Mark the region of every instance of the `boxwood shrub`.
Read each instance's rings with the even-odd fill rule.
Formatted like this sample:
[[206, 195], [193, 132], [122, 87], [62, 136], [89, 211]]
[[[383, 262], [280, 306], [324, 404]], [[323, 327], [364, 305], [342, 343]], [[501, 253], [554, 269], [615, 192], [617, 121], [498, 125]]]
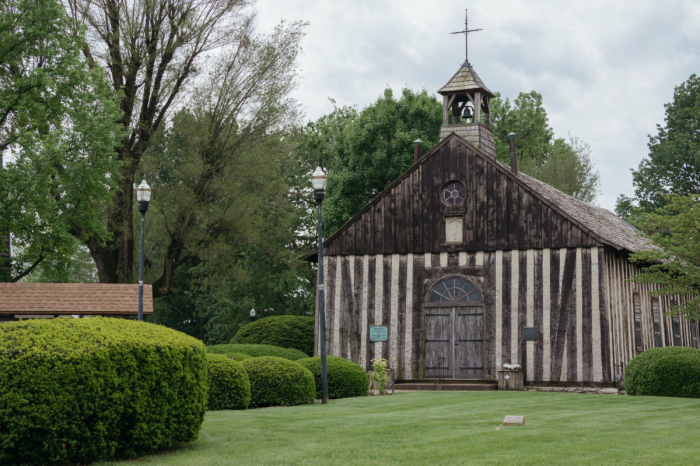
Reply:
[[254, 357], [273, 356], [284, 358], [294, 361], [300, 359], [307, 358], [307, 355], [298, 350], [289, 348], [289, 349], [268, 345], [246, 344], [220, 344], [207, 347], [207, 352], [218, 354], [241, 353]]
[[248, 374], [251, 388], [251, 407], [282, 406], [290, 406], [313, 403], [315, 398], [315, 386], [313, 374], [304, 367], [294, 362], [279, 357], [267, 356], [265, 357], [251, 358], [242, 362]]
[[[367, 374], [361, 366], [343, 358], [332, 356], [327, 356], [328, 398], [333, 399], [363, 396], [368, 396], [369, 380]], [[314, 374], [316, 389], [316, 398], [320, 399], [322, 395], [320, 357], [301, 359], [296, 362], [310, 370]]]
[[88, 318], [84, 319], [40, 319], [0, 324], [0, 454], [0, 464], [30, 463], [53, 464], [96, 461], [117, 457], [131, 457], [196, 439], [205, 415], [208, 382], [205, 346], [199, 341], [182, 333], [157, 325], [114, 318]]
[[628, 394], [633, 395], [660, 396], [692, 398], [700, 398], [700, 350], [687, 347], [665, 347], [647, 350], [631, 360], [625, 370], [625, 389]]
[[210, 410], [224, 410], [247, 409], [251, 398], [250, 383], [246, 371], [242, 364], [224, 355], [208, 353], [207, 356], [208, 362], [210, 386], [209, 387], [207, 408]]
[[314, 325], [315, 321], [314, 317], [298, 316], [274, 316], [263, 318], [241, 327], [230, 342], [232, 344], [263, 344], [296, 349], [308, 355], [312, 355], [314, 350]]
[[227, 357], [235, 360], [240, 362], [241, 361], [251, 358], [252, 356], [243, 353], [233, 352], [231, 353], [207, 353], [210, 354], [221, 354]]

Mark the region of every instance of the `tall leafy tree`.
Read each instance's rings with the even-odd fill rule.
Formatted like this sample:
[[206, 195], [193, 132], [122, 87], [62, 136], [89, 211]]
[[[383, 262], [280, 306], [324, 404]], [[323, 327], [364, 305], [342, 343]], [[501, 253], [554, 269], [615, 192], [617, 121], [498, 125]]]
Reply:
[[[241, 31], [249, 29], [255, 15], [248, 10], [249, 0], [136, 0], [132, 1], [106, 0], [97, 2], [90, 0], [64, 0], [67, 8], [76, 19], [88, 25], [90, 42], [83, 47], [83, 53], [93, 67], [102, 66], [108, 73], [113, 89], [121, 92], [120, 107], [124, 115], [119, 121], [126, 134], [115, 146], [118, 159], [122, 162], [110, 175], [118, 184], [111, 192], [111, 204], [102, 220], [111, 237], [106, 241], [87, 240], [87, 244], [95, 261], [100, 281], [108, 283], [132, 283], [134, 267], [134, 229], [133, 225], [134, 181], [145, 151], [150, 147], [154, 135], [166, 121], [171, 109], [192, 79], [202, 67], [207, 54], [213, 50], [233, 43], [241, 37]], [[80, 227], [72, 230], [76, 237], [82, 237], [86, 234]]]
[[296, 84], [296, 63], [304, 28], [303, 22], [279, 26], [269, 35], [253, 35], [252, 30], [244, 31], [234, 47], [228, 48], [206, 70], [197, 88], [188, 93], [188, 106], [176, 114], [171, 124], [157, 133], [142, 162], [141, 171], [151, 183], [154, 193], [148, 220], [147, 280], [153, 283], [156, 300], [154, 321], [189, 333], [208, 342], [228, 342], [240, 325], [248, 321], [251, 307], [274, 314], [304, 314], [314, 309], [310, 264], [297, 261], [301, 251], [296, 236], [304, 210], [291, 201], [284, 166], [294, 143], [290, 135], [300, 116], [297, 104], [288, 96]]
[[55, 268], [65, 264], [76, 250], [77, 244], [71, 232], [80, 230], [79, 240], [101, 243], [108, 239], [108, 232], [99, 214], [109, 204], [111, 191], [117, 180], [112, 174], [119, 168], [113, 148], [121, 136], [117, 121], [121, 114], [116, 103], [116, 92], [111, 89], [102, 70], [90, 68], [80, 55], [85, 46], [85, 29], [66, 15], [62, 6], [54, 0], [3, 0], [0, 4], [0, 154], [4, 168], [0, 173], [0, 232], [12, 232], [12, 240], [16, 248], [12, 261], [11, 276], [3, 279], [17, 281], [28, 275], [40, 264]]
[[594, 202], [599, 191], [600, 177], [590, 156], [590, 146], [576, 138], [571, 137], [568, 141], [562, 138], [553, 139], [546, 158], [540, 161], [532, 158], [519, 157], [518, 169], [523, 172], [575, 198], [589, 203]]
[[[399, 99], [395, 98], [390, 88], [377, 101], [359, 112], [352, 108], [337, 108], [329, 115], [309, 124], [300, 136], [296, 156], [308, 161], [309, 166], [318, 161], [329, 169], [326, 199], [324, 203], [324, 231], [330, 235], [413, 164], [413, 141], [420, 139], [424, 141], [424, 151], [428, 151], [437, 144], [440, 126], [442, 122], [442, 104], [425, 91], [420, 92], [404, 89]], [[308, 178], [299, 180], [308, 184]]]
[[668, 193], [684, 196], [700, 193], [700, 78], [693, 73], [688, 80], [675, 88], [673, 102], [665, 104], [665, 113], [664, 124], [657, 125], [657, 135], [649, 137], [649, 155], [640, 164], [638, 170], [632, 170], [635, 198], [621, 196], [618, 200], [617, 213], [633, 219], [636, 210], [649, 212], [665, 205]]
[[659, 289], [651, 293], [656, 296], [671, 295], [688, 295], [690, 299], [673, 307], [670, 313], [679, 313], [693, 319], [700, 319], [700, 247], [700, 243], [697, 239], [700, 234], [700, 195], [695, 194], [684, 196], [677, 194], [669, 194], [663, 198], [663, 206], [655, 210], [636, 217], [636, 222], [645, 235], [657, 247], [644, 251], [640, 251], [630, 256], [630, 261], [645, 266], [639, 274], [633, 277], [632, 281], [659, 285]]
[[569, 140], [555, 137], [553, 129], [549, 126], [549, 122], [541, 94], [532, 91], [528, 93], [521, 92], [512, 105], [507, 97], [504, 101], [499, 94], [491, 101], [492, 121], [496, 154], [496, 158], [505, 164], [510, 164], [510, 152], [508, 134], [513, 133], [517, 135], [516, 142], [519, 170], [558, 189], [563, 192], [585, 202], [595, 202], [599, 189], [599, 174], [595, 169], [590, 156], [590, 146], [577, 138], [569, 136]]
[[[164, 296], [170, 292], [177, 267], [193, 258], [200, 258], [215, 271], [217, 267], [226, 268], [243, 245], [263, 243], [283, 231], [291, 244], [293, 238], [287, 224], [295, 212], [286, 200], [286, 186], [278, 174], [279, 163], [290, 150], [288, 134], [298, 119], [297, 104], [288, 97], [296, 82], [296, 61], [303, 35], [304, 23], [293, 23], [288, 27], [280, 26], [269, 36], [253, 36], [251, 30], [242, 30], [236, 46], [225, 50], [211, 66], [198, 87], [189, 94], [188, 107], [177, 114], [171, 127], [161, 132], [143, 160], [142, 172], [151, 182], [154, 193], [153, 211], [148, 217], [158, 223], [161, 236], [154, 239], [160, 254], [154, 285], [154, 296]], [[272, 210], [278, 223], [269, 231], [261, 231], [262, 217]]]
[[494, 134], [494, 140], [497, 159], [506, 164], [510, 164], [510, 154], [508, 134], [513, 133], [517, 134], [516, 142], [519, 160], [530, 159], [540, 164], [545, 161], [551, 151], [554, 138], [554, 132], [550, 126], [546, 111], [542, 105], [543, 101], [542, 95], [534, 91], [527, 93], [521, 92], [512, 104], [508, 98], [502, 99], [500, 93], [496, 93], [496, 97], [491, 100], [491, 117]]

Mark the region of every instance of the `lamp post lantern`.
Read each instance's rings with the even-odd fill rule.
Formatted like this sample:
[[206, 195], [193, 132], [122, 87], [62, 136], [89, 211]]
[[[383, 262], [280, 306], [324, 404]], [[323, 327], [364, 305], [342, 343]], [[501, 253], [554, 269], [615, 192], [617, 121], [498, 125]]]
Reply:
[[314, 191], [314, 199], [316, 200], [318, 208], [318, 281], [319, 303], [319, 335], [320, 349], [321, 371], [322, 397], [322, 404], [328, 404], [328, 398], [327, 366], [326, 347], [325, 309], [324, 294], [323, 255], [322, 216], [322, 202], [325, 196], [325, 191], [327, 176], [319, 165], [311, 176], [311, 181]]
[[136, 192], [138, 204], [138, 209], [141, 213], [140, 251], [139, 272], [139, 290], [138, 313], [138, 321], [143, 321], [143, 285], [144, 263], [144, 245], [145, 215], [148, 210], [151, 194], [151, 189], [144, 179], [136, 189]]
[[256, 312], [254, 308], [252, 308], [249, 314], [250, 314], [251, 323], [252, 322], [255, 320]]

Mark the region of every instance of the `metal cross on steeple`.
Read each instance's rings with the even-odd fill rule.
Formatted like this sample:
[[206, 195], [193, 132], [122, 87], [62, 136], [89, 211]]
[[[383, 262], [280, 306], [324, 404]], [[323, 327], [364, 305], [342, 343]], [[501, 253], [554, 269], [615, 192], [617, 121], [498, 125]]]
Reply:
[[450, 34], [465, 34], [465, 61], [464, 66], [470, 66], [470, 63], [468, 61], [468, 34], [472, 32], [482, 31], [482, 29], [474, 29], [470, 30], [468, 27], [468, 14], [466, 9], [465, 12], [465, 30], [461, 31], [453, 32]]

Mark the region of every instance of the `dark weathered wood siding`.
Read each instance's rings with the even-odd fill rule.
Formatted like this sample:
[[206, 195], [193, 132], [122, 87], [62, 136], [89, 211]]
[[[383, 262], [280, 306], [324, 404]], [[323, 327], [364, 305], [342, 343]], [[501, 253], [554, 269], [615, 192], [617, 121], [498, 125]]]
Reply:
[[[372, 358], [385, 357], [403, 380], [424, 378], [425, 298], [431, 286], [445, 276], [462, 275], [476, 281], [483, 293], [484, 379], [495, 379], [497, 370], [505, 363], [522, 363], [523, 349], [527, 351], [527, 376], [530, 381], [582, 381], [603, 382], [612, 380], [609, 321], [605, 298], [604, 256], [602, 248], [541, 249], [401, 255], [325, 256], [324, 265], [327, 282], [326, 305], [328, 354], [345, 357], [370, 370]], [[387, 325], [390, 341], [382, 343], [369, 342], [370, 325]], [[524, 326], [537, 327], [539, 340], [525, 344], [521, 338]]]
[[[609, 336], [611, 352], [608, 356], [615, 374], [623, 374], [626, 365], [635, 356], [640, 353], [636, 348], [635, 335], [635, 321], [633, 299], [635, 293], [639, 294], [641, 309], [642, 343], [643, 350], [655, 347], [653, 328], [652, 297], [649, 293], [658, 288], [658, 285], [629, 282], [627, 280], [638, 273], [638, 266], [631, 263], [618, 252], [610, 248], [605, 248], [603, 253], [605, 264], [605, 281], [607, 301], [607, 313], [611, 316], [609, 324], [611, 331]], [[672, 331], [672, 317], [662, 315], [670, 310], [671, 300], [675, 299], [680, 303], [688, 299], [687, 295], [673, 298], [665, 296], [658, 297], [661, 331], [661, 346], [674, 346]], [[680, 316], [681, 346], [695, 346], [691, 326], [696, 324]]]
[[[510, 172], [491, 158], [476, 151], [458, 138], [450, 138], [436, 148], [435, 153], [422, 159], [365, 208], [360, 213], [326, 241], [325, 253], [330, 256], [337, 255], [435, 253], [445, 250], [445, 215], [462, 215], [464, 242], [460, 250], [471, 251], [519, 250], [549, 248], [600, 246], [600, 242], [583, 227], [568, 219], [563, 213], [533, 192]], [[465, 203], [457, 207], [446, 206], [440, 199], [441, 188], [450, 181], [459, 181], [467, 187]]]

